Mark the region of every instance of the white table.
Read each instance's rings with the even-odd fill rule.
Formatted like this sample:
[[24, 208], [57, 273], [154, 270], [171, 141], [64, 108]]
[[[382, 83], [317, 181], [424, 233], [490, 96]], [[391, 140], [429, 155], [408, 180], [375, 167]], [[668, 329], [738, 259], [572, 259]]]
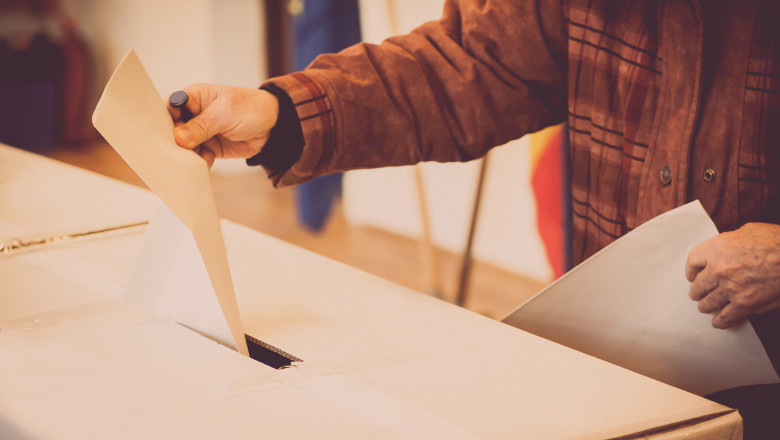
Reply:
[[[177, 324], [130, 309], [116, 300], [140, 250], [141, 231], [0, 257], [3, 286], [0, 295], [0, 438], [412, 438], [487, 438], [556, 439], [572, 438], [741, 439], [741, 418], [733, 410], [373, 276], [232, 223], [222, 223], [245, 332], [304, 360], [279, 371], [240, 355]], [[0, 240], [118, 225], [148, 219], [155, 197], [147, 191], [10, 147], [0, 145]]]

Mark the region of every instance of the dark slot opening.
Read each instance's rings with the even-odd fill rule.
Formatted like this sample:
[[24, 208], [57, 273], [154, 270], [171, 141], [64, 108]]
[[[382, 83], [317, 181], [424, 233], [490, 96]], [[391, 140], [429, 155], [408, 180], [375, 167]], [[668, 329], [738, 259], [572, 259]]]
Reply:
[[245, 335], [249, 356], [255, 360], [273, 368], [278, 369], [290, 366], [294, 362], [303, 362], [303, 360], [281, 350], [257, 339], [249, 335]]

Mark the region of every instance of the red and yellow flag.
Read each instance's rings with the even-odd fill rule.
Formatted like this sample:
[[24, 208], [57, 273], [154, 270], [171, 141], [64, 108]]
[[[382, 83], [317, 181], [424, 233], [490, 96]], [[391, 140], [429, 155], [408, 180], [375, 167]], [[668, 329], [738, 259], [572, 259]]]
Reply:
[[555, 278], [559, 277], [571, 267], [570, 249], [571, 237], [571, 208], [568, 157], [568, 143], [565, 125], [557, 125], [531, 135], [531, 150], [532, 170], [531, 183], [537, 207], [537, 224], [539, 233], [545, 247], [549, 262]]

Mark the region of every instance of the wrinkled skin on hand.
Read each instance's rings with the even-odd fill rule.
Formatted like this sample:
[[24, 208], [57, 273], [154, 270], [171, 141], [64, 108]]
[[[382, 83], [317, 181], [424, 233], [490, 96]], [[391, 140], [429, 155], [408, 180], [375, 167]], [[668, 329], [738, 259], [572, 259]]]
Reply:
[[250, 158], [259, 152], [264, 147], [277, 120], [279, 111], [277, 98], [265, 90], [206, 84], [196, 84], [183, 89], [189, 96], [186, 106], [195, 117], [184, 124], [181, 120], [181, 110], [168, 105], [168, 109], [175, 123], [174, 136], [176, 142], [179, 146], [196, 151], [211, 165], [216, 158]]
[[696, 246], [689, 254], [686, 265], [686, 277], [692, 283], [689, 290], [689, 297], [698, 302], [698, 311], [713, 314], [712, 325], [717, 328], [727, 328], [743, 323], [749, 315], [763, 313], [780, 307], [780, 225], [764, 223], [749, 223], [734, 231], [722, 233]]

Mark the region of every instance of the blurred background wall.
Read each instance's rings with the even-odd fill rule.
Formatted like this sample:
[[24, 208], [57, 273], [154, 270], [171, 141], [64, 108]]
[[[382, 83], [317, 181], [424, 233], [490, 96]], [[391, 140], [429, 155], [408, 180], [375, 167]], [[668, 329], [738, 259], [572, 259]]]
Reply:
[[[304, 0], [0, 0], [0, 35], [13, 34], [18, 7], [32, 7], [42, 18], [33, 28], [61, 28], [60, 37], [65, 33], [82, 46], [83, 69], [81, 85], [60, 86], [60, 93], [83, 89], [84, 115], [89, 116], [110, 74], [125, 53], [131, 49], [138, 53], [162, 96], [192, 83], [209, 82], [256, 88], [266, 77], [290, 70], [291, 57], [284, 54], [289, 50], [290, 10], [306, 6]], [[474, 244], [474, 257], [518, 274], [544, 282], [552, 278], [552, 271], [536, 228], [536, 207], [530, 187], [531, 164], [528, 140], [522, 139], [496, 149], [489, 156], [489, 166]], [[413, 238], [421, 238], [422, 224], [412, 167], [348, 172], [344, 181], [342, 205], [348, 221], [356, 225], [372, 226]], [[432, 238], [438, 247], [459, 253], [465, 246], [472, 211], [479, 165], [475, 162], [463, 164], [422, 164], [424, 197], [429, 207]], [[443, 0], [359, 0], [361, 33], [364, 41], [377, 43], [396, 32], [406, 33], [425, 21], [437, 19], [441, 15]], [[239, 161], [224, 161], [214, 171], [223, 173], [256, 172]], [[0, 95], [0, 104], [18, 113], [19, 98]], [[93, 135], [86, 119], [82, 132], [69, 141], [77, 142]], [[15, 143], [14, 139], [4, 139], [0, 135], [0, 142]], [[53, 91], [37, 90], [42, 96]]]
[[192, 83], [203, 82], [221, 83], [254, 88], [266, 77], [264, 20], [262, 2], [250, 0], [60, 0], [64, 11], [75, 19], [84, 38], [89, 42], [95, 62], [95, 75], [92, 92], [94, 98], [98, 97], [113, 70], [124, 55], [131, 49], [136, 51], [161, 94], [165, 96], [172, 92]]
[[[550, 280], [552, 272], [536, 229], [536, 207], [530, 185], [531, 165], [528, 138], [492, 150], [489, 156], [488, 168], [475, 235], [473, 253], [474, 257], [519, 274], [540, 280]], [[344, 208], [348, 219], [355, 224], [375, 226], [419, 239], [422, 233], [422, 224], [413, 170], [408, 167], [364, 170], [346, 173], [344, 189]], [[479, 166], [477, 162], [459, 164], [426, 163], [421, 166], [425, 191], [424, 195], [429, 207], [430, 225], [432, 237], [437, 246], [455, 252], [465, 249], [477, 185]], [[375, 44], [397, 32], [406, 33], [426, 21], [438, 19], [443, 8], [444, 0], [400, 0], [386, 1], [364, 0], [360, 2], [363, 40]]]

